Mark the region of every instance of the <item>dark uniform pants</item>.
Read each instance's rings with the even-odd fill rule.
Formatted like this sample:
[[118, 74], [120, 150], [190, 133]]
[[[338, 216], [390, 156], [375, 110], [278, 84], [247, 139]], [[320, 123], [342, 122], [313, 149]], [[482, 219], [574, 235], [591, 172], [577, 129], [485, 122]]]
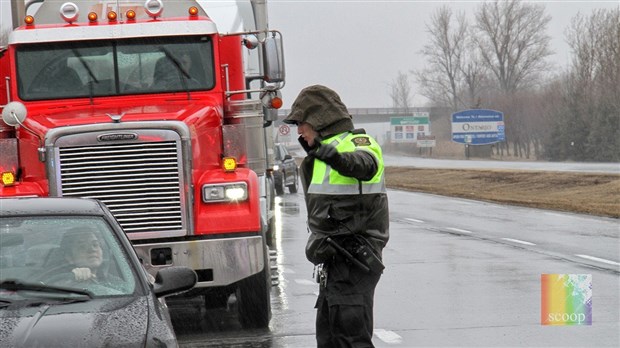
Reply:
[[315, 308], [317, 308], [316, 331], [317, 347], [321, 348], [362, 347], [374, 347], [372, 342], [373, 328], [373, 303], [375, 288], [380, 278], [380, 274], [369, 274], [365, 273], [355, 266], [348, 263], [341, 257], [336, 257], [333, 261], [326, 265], [327, 273], [327, 280], [325, 285], [321, 285], [318, 299]]

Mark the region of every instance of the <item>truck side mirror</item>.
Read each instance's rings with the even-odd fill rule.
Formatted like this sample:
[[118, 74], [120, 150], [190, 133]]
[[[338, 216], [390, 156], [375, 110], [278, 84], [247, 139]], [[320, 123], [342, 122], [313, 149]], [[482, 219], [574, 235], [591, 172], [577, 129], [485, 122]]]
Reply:
[[271, 31], [265, 40], [264, 43], [263, 55], [265, 67], [264, 72], [264, 81], [271, 83], [279, 83], [285, 81], [284, 58], [282, 43], [282, 37], [280, 33], [276, 31]]
[[11, 102], [6, 105], [2, 111], [2, 119], [7, 125], [15, 127], [15, 126], [22, 125], [23, 121], [27, 118], [27, 110], [24, 104], [17, 102]]

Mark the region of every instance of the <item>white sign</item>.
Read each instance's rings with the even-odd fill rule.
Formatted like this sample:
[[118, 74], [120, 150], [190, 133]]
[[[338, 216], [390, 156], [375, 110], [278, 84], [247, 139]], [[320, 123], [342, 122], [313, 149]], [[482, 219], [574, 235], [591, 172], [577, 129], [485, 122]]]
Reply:
[[434, 135], [427, 135], [423, 136], [418, 136], [417, 141], [417, 147], [435, 147], [436, 145], [436, 140]]
[[289, 143], [293, 141], [294, 140], [292, 134], [294, 133], [289, 125], [285, 124], [281, 124], [277, 129], [276, 140], [276, 142], [283, 143]]
[[290, 131], [290, 127], [288, 125], [284, 124], [278, 128], [279, 134], [279, 135], [284, 136], [289, 135]]

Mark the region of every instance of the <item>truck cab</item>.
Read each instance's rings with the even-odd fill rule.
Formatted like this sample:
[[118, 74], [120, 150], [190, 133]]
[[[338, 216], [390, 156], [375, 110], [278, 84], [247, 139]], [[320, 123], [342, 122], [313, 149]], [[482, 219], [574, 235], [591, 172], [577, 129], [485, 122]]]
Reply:
[[[266, 126], [270, 121], [274, 106], [281, 105], [279, 89], [284, 85], [281, 34], [266, 28], [238, 33], [220, 33], [216, 25], [197, 1], [66, 1], [46, 0], [13, 31], [0, 59], [4, 84], [0, 88], [3, 122], [0, 140], [2, 181], [0, 197], [81, 197], [99, 200], [106, 205], [124, 229], [149, 273], [154, 275], [161, 269], [174, 266], [190, 266], [198, 276], [197, 286], [190, 295], [208, 297], [213, 293], [238, 296], [241, 324], [252, 327], [266, 327], [270, 317], [269, 291], [271, 282], [265, 226], [269, 226], [269, 185]], [[247, 69], [248, 49], [258, 49], [259, 71], [250, 73]]]

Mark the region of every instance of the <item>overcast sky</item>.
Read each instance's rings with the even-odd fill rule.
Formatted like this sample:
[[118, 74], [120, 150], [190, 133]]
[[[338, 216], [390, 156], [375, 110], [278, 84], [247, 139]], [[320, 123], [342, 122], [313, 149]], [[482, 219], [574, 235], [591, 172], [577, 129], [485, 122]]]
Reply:
[[[424, 67], [424, 58], [418, 53], [429, 40], [425, 27], [430, 17], [440, 6], [447, 4], [453, 8], [453, 12], [463, 11], [470, 17], [480, 5], [482, 1], [444, 1], [386, 0], [358, 1], [286, 0], [268, 0], [270, 28], [282, 31], [284, 41], [287, 81], [283, 93], [285, 108], [289, 108], [299, 91], [306, 86], [314, 84], [323, 84], [336, 90], [348, 107], [392, 107], [388, 85], [397, 77], [399, 71], [406, 72]], [[552, 49], [557, 53], [551, 57], [559, 68], [566, 67], [570, 58], [569, 48], [565, 41], [564, 32], [570, 20], [579, 12], [588, 15], [596, 8], [619, 8], [620, 0], [592, 1], [531, 1], [545, 6], [546, 13], [553, 17], [546, 31], [551, 37]], [[9, 0], [0, 0], [3, 27], [10, 25]], [[422, 106], [427, 101], [417, 93], [414, 85], [414, 106]]]
[[[412, 0], [392, 1], [383, 0], [365, 1], [322, 1], [268, 0], [270, 28], [283, 32], [287, 80], [283, 93], [285, 102], [284, 107], [288, 109], [301, 89], [311, 84], [324, 84], [336, 90], [348, 107], [392, 107], [392, 102], [389, 96], [389, 85], [397, 76], [399, 71], [407, 72], [424, 68], [424, 58], [418, 53], [429, 40], [425, 26], [431, 16], [441, 5], [448, 4], [455, 12], [464, 11], [469, 17], [481, 5], [481, 1], [416, 1]], [[552, 48], [557, 53], [551, 57], [559, 66], [566, 67], [569, 60], [569, 48], [565, 41], [564, 32], [569, 22], [577, 13], [588, 14], [595, 8], [619, 8], [620, 0], [608, 1], [531, 1], [545, 6], [545, 12], [553, 17], [547, 28], [551, 40]], [[426, 100], [418, 94], [414, 85], [414, 106], [421, 106]]]

